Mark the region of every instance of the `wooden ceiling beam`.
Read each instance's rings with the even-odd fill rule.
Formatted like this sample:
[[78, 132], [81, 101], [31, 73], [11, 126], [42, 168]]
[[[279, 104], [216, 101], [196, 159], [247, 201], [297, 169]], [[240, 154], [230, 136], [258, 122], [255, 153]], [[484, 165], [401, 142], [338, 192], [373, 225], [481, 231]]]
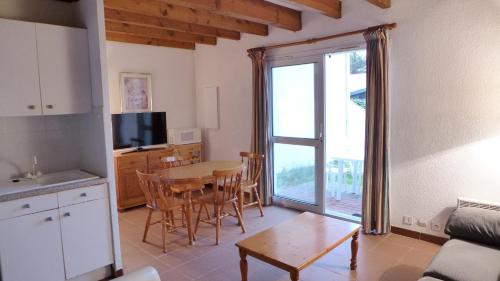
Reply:
[[[328, 16], [335, 18], [341, 18], [342, 14], [341, 10], [342, 10], [341, 0], [289, 0], [292, 2], [311, 8], [320, 12]], [[368, 0], [371, 1], [378, 1], [376, 0]]]
[[125, 23], [106, 21], [106, 31], [117, 33], [133, 35], [147, 37], [170, 40], [186, 42], [198, 43], [212, 45], [216, 45], [217, 41], [216, 37], [207, 36], [163, 29], [150, 27], [147, 27]]
[[272, 24], [279, 27], [293, 31], [298, 31], [302, 29], [301, 12], [293, 9], [262, 0], [185, 0], [159, 0], [162, 2], [195, 9], [205, 10], [215, 14], [224, 15], [232, 17], [256, 22], [266, 24]]
[[249, 21], [211, 13], [207, 11], [194, 9], [165, 3], [157, 0], [104, 0], [104, 7], [124, 11], [132, 11], [136, 13], [189, 23], [236, 31], [265, 36], [268, 35], [268, 26], [264, 24]]
[[174, 41], [172, 40], [167, 40], [155, 38], [151, 38], [139, 36], [110, 32], [106, 32], [106, 36], [107, 40], [112, 41], [128, 43], [145, 45], [149, 45], [165, 47], [177, 48], [193, 50], [196, 48], [194, 43]]
[[234, 40], [240, 40], [241, 37], [239, 32], [200, 25], [171, 20], [163, 18], [122, 11], [105, 8], [105, 15], [106, 21], [126, 23], [142, 26], [154, 27], [196, 34], [208, 36], [219, 37]]
[[391, 7], [391, 0], [366, 0], [370, 3], [379, 7], [383, 9], [387, 9]]

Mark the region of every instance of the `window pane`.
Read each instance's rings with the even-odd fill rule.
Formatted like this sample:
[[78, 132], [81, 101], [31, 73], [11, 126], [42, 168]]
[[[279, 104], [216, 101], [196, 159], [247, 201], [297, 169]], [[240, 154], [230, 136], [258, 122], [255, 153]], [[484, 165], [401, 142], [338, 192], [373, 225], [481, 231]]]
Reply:
[[274, 146], [274, 189], [275, 195], [309, 203], [315, 204], [315, 152], [315, 148], [310, 146], [302, 146], [276, 143]]
[[273, 112], [273, 135], [285, 137], [308, 138], [312, 139], [315, 138], [314, 115], [314, 102], [315, 98], [314, 79], [314, 63], [281, 67], [276, 67], [272, 69]]
[[328, 54], [325, 58], [325, 108], [326, 120], [325, 129], [326, 133], [325, 146], [326, 150], [325, 161], [326, 183], [325, 187], [326, 207], [326, 212], [333, 215], [345, 217], [350, 219], [359, 220], [361, 213], [362, 187], [364, 156], [365, 122], [366, 94], [366, 54], [363, 50]]

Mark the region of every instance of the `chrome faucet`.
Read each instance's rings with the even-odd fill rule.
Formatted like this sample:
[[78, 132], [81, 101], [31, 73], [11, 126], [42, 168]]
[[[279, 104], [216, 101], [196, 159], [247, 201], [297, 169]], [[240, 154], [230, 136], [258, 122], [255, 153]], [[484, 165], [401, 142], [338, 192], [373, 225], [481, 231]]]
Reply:
[[31, 171], [25, 176], [28, 178], [35, 179], [43, 174], [39, 168], [38, 160], [36, 155], [34, 156], [33, 157]]

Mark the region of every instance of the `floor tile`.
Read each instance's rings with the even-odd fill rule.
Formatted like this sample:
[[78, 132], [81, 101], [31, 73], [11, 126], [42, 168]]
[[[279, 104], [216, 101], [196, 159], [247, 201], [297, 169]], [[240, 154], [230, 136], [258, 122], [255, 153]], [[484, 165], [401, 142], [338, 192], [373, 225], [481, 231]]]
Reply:
[[[230, 281], [241, 280], [238, 250], [234, 243], [296, 216], [301, 212], [273, 206], [264, 208], [264, 217], [261, 217], [257, 208], [246, 208], [244, 214], [244, 223], [247, 233], [243, 233], [235, 218], [229, 217], [223, 220], [220, 245], [215, 246], [215, 226], [201, 223], [198, 229], [195, 245], [189, 245], [185, 228], [166, 234], [167, 253], [163, 253], [161, 246], [161, 229], [159, 225], [152, 226], [148, 235], [147, 243], [143, 243], [142, 239], [147, 212], [146, 208], [136, 208], [119, 214], [122, 252], [125, 273], [149, 265], [155, 267], [160, 273], [162, 281]], [[351, 254], [351, 239], [348, 240], [301, 272], [300, 281], [322, 281], [326, 280], [347, 281], [415, 281], [421, 276], [424, 269], [441, 246], [394, 234], [378, 236], [361, 234], [359, 238], [358, 268], [355, 272], [349, 269]], [[249, 271], [247, 280], [283, 281], [290, 280], [289, 273], [254, 258], [248, 256]]]

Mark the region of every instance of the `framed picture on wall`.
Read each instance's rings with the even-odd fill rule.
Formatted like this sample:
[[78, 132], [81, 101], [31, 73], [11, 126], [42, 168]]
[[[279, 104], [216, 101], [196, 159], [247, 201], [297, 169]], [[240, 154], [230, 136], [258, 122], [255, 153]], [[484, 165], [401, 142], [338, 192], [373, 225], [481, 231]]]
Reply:
[[139, 73], [121, 72], [120, 75], [121, 108], [122, 113], [137, 112], [152, 112], [152, 99], [151, 78], [151, 74], [147, 73]]

